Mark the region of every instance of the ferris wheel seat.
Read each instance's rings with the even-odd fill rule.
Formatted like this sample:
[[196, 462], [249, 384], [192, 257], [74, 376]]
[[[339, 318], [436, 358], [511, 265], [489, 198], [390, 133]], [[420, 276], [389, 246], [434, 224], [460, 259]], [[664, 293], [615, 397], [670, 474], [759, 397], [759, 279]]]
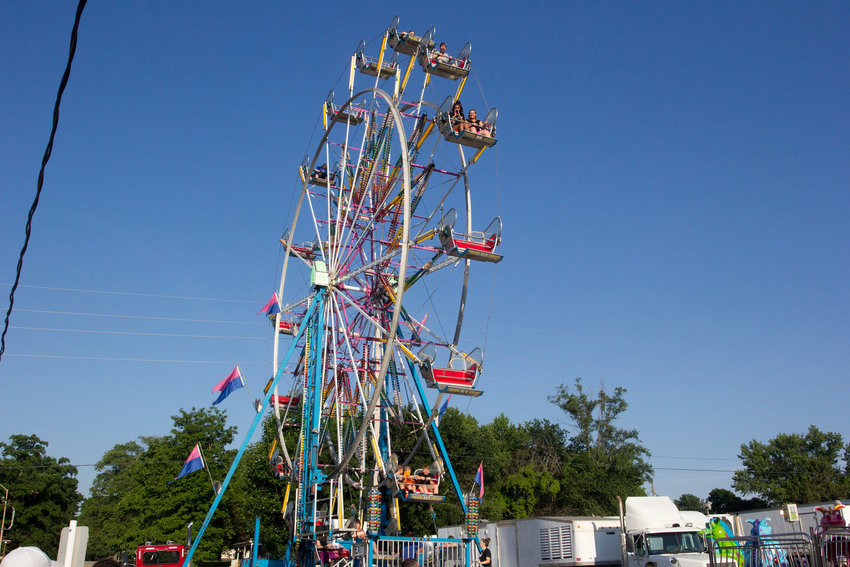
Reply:
[[299, 323], [295, 321], [289, 321], [281, 320], [279, 323], [278, 329], [280, 333], [285, 334], [292, 335], [292, 336], [296, 335], [299, 327]]
[[[361, 73], [375, 77], [379, 76], [378, 65], [376, 61], [370, 61], [363, 57], [357, 57], [357, 65]], [[397, 70], [397, 66], [392, 64], [382, 63], [380, 71], [380, 79], [388, 79], [394, 76]]]
[[312, 185], [322, 187], [327, 187], [329, 183], [331, 187], [336, 187], [337, 179], [337, 171], [328, 172], [327, 169], [321, 168], [314, 168], [312, 172], [308, 175], [307, 168], [306, 166], [299, 166], [299, 172], [302, 180]]
[[301, 401], [301, 396], [279, 396], [272, 395], [271, 401], [279, 406], [284, 407], [291, 407], [293, 408], [299, 406]]
[[363, 115], [365, 114], [365, 110], [350, 106], [344, 111], [340, 111], [336, 106], [331, 103], [326, 103], [327, 112], [330, 117], [335, 121], [343, 123], [347, 122], [352, 125], [357, 125], [363, 122]]
[[423, 71], [427, 73], [452, 80], [456, 80], [460, 78], [466, 78], [470, 71], [471, 65], [469, 59], [457, 60], [454, 58], [445, 56], [448, 60], [439, 60], [439, 55], [429, 50], [430, 55], [425, 53], [420, 53], [419, 58], [419, 64]]
[[444, 249], [448, 255], [460, 258], [497, 263], [503, 258], [503, 255], [496, 253], [495, 249], [501, 238], [495, 234], [491, 234], [489, 237], [454, 234], [450, 227], [446, 227], [440, 234], [440, 239]]
[[476, 364], [471, 365], [467, 370], [433, 366], [427, 359], [421, 366], [420, 369], [428, 387], [437, 389], [441, 392], [453, 394], [475, 396], [480, 396], [483, 392], [474, 389], [480, 370], [480, 366]]
[[[306, 244], [293, 244], [290, 248], [289, 256], [293, 256], [303, 258], [309, 262], [311, 262], [316, 259], [316, 248], [310, 241]], [[283, 246], [286, 246], [285, 241]]]
[[497, 138], [471, 132], [467, 130], [459, 131], [454, 131], [453, 129], [443, 130], [444, 140], [477, 149], [493, 147], [497, 142]]
[[[423, 40], [424, 39], [412, 33], [398, 32], [391, 30], [388, 40], [389, 45], [397, 52], [407, 55], [416, 55]], [[432, 49], [435, 44], [432, 39], [425, 48]]]
[[445, 501], [446, 495], [414, 493], [410, 493], [406, 495], [400, 495], [401, 500], [404, 502], [412, 502], [435, 503], [439, 503]]

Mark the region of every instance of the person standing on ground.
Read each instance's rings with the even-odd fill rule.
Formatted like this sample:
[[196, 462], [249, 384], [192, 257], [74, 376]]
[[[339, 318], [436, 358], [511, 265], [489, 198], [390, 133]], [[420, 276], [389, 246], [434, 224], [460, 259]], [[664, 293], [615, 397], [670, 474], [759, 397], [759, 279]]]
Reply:
[[480, 540], [483, 546], [483, 549], [479, 557], [479, 565], [482, 567], [491, 567], [492, 563], [491, 558], [491, 552], [489, 548], [489, 544], [490, 542], [489, 538], [485, 538]]

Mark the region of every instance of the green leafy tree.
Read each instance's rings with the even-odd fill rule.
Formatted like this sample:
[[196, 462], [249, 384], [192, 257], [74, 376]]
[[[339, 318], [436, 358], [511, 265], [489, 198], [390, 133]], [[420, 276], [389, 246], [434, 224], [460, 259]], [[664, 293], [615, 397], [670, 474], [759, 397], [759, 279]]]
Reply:
[[649, 455], [648, 450], [640, 443], [637, 431], [618, 428], [613, 422], [629, 407], [624, 397], [627, 390], [618, 386], [611, 395], [601, 388], [595, 398], [587, 394], [578, 377], [573, 388], [563, 385], [559, 386], [557, 394], [549, 397], [550, 401], [565, 411], [577, 428], [570, 439], [569, 448], [560, 480], [561, 492], [560, 506], [565, 513], [578, 514], [614, 514], [617, 510], [616, 496], [645, 495], [643, 484], [651, 480], [652, 468], [646, 460]]
[[708, 512], [708, 508], [705, 502], [694, 494], [686, 493], [677, 498], [674, 502], [680, 511], [695, 511], [707, 514]]
[[[90, 526], [88, 556], [95, 559], [127, 550], [132, 550], [145, 542], [184, 541], [187, 523], [194, 522], [197, 528], [203, 520], [214, 496], [208, 474], [199, 471], [171, 483], [196, 442], [201, 446], [209, 472], [215, 479], [223, 479], [235, 452], [224, 448], [233, 440], [236, 428], [226, 426], [226, 414], [217, 408], [193, 410], [172, 416], [173, 426], [170, 436], [141, 436], [138, 442], [133, 441], [117, 445], [108, 451], [96, 466], [97, 474], [91, 489], [91, 497], [84, 502], [80, 514], [80, 524]], [[228, 490], [196, 553], [197, 559], [215, 559], [235, 541], [245, 540], [252, 526], [234, 525], [233, 520], [239, 494]]]
[[11, 541], [8, 545], [9, 550], [22, 546], [36, 546], [55, 557], [61, 531], [76, 514], [82, 496], [78, 491], [77, 470], [64, 456], [58, 459], [47, 456], [48, 443], [33, 435], [11, 435], [7, 443], [0, 443], [0, 484], [9, 489], [9, 503], [16, 511], [14, 527], [3, 535]]
[[518, 518], [545, 515], [552, 515], [560, 513], [558, 498], [561, 490], [561, 477], [564, 464], [568, 458], [567, 444], [568, 440], [567, 432], [558, 425], [544, 419], [535, 419], [517, 427], [513, 435], [507, 438], [508, 444], [505, 448], [509, 454], [510, 462], [505, 473], [504, 481], [498, 485], [507, 505], [505, 517]]
[[758, 495], [770, 506], [776, 506], [787, 502], [808, 503], [848, 497], [848, 479], [839, 462], [844, 448], [844, 460], [848, 459], [841, 434], [821, 431], [812, 424], [806, 434], [781, 434], [764, 444], [755, 440], [741, 446], [740, 458], [744, 469], [735, 472], [733, 476], [733, 488], [741, 493]]
[[502, 490], [507, 501], [507, 511], [509, 516], [515, 518], [523, 518], [538, 515], [538, 505], [544, 500], [552, 502], [560, 491], [560, 483], [548, 471], [537, 468], [530, 464], [522, 466], [504, 479]]
[[711, 506], [710, 511], [717, 514], [734, 513], [768, 507], [767, 502], [759, 498], [747, 499], [743, 499], [727, 489], [715, 488], [710, 491], [707, 500]]

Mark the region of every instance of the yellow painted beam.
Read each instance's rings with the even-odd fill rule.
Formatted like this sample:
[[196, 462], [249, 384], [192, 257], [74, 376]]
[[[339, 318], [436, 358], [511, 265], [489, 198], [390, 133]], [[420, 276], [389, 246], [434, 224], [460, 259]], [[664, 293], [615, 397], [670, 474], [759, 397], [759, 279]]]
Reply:
[[383, 37], [379, 54], [377, 65], [377, 73], [379, 79], [382, 68], [382, 64], [387, 42], [387, 34], [385, 33]]
[[470, 165], [474, 164], [482, 154], [486, 148], [486, 146], [480, 148], [473, 158], [471, 160], [469, 164]]
[[465, 76], [461, 81], [456, 92], [454, 97], [454, 101], [456, 101], [459, 99], [461, 94], [463, 90], [468, 77], [468, 74], [466, 78]]
[[409, 62], [405, 73], [404, 78], [401, 84], [400, 93], [398, 94], [402, 94], [406, 88], [407, 83], [411, 73], [415, 58], [415, 55], [412, 55]]
[[282, 507], [281, 509], [281, 513], [284, 514], [289, 500], [291, 484], [287, 483], [285, 494]]

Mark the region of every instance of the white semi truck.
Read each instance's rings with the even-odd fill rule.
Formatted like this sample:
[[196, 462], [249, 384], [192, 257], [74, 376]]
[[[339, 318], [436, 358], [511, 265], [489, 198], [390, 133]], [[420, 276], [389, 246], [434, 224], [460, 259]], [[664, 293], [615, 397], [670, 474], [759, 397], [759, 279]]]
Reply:
[[709, 558], [701, 532], [705, 525], [695, 525], [693, 515], [682, 515], [669, 497], [628, 497], [625, 503], [625, 514], [621, 513], [623, 564], [629, 567], [709, 567]]
[[[704, 525], [693, 525], [692, 519], [681, 516], [672, 501], [665, 497], [626, 498], [625, 513], [619, 517], [542, 517], [480, 523], [479, 538], [490, 538], [493, 567], [708, 567], [709, 561], [700, 532]], [[439, 529], [439, 537], [461, 537], [461, 526]]]

